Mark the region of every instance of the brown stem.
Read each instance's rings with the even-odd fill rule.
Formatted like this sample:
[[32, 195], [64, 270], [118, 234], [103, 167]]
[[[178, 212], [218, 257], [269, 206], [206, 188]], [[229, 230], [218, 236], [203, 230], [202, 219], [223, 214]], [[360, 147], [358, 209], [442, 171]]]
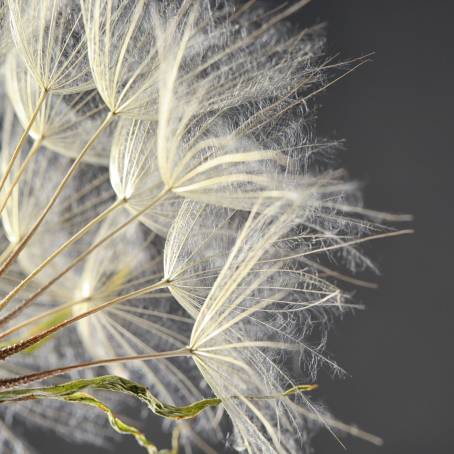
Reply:
[[71, 325], [80, 320], [96, 313], [112, 305], [120, 303], [129, 299], [149, 293], [157, 289], [167, 287], [167, 281], [161, 281], [151, 285], [131, 292], [108, 301], [82, 313], [68, 319], [58, 324], [24, 340], [0, 349], [0, 360], [4, 360], [9, 357], [27, 349], [40, 342], [64, 328]]
[[17, 377], [7, 378], [0, 380], [0, 389], [11, 388], [16, 386], [28, 384], [35, 381], [42, 380], [78, 370], [102, 366], [110, 364], [115, 364], [134, 361], [141, 361], [163, 359], [175, 357], [189, 356], [193, 353], [186, 347], [178, 350], [157, 353], [138, 355], [127, 356], [110, 358], [80, 363], [25, 375]]
[[55, 314], [64, 313], [68, 309], [77, 305], [86, 304], [88, 298], [83, 298], [54, 308], [36, 315], [8, 329], [8, 330], [1, 334], [1, 338], [6, 337], [30, 325], [31, 325], [40, 320], [45, 319]]

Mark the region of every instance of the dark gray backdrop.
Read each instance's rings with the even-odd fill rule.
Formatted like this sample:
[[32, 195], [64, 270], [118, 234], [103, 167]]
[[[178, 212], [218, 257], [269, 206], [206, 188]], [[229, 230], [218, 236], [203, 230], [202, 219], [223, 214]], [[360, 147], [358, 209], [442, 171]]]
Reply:
[[[453, 38], [453, 3], [449, 1], [396, 0], [392, 1], [340, 0], [315, 0], [294, 20], [302, 25], [328, 22], [328, 54], [340, 53], [342, 58], [355, 57], [374, 51], [373, 61], [329, 89], [320, 99], [319, 130], [323, 136], [347, 139], [347, 150], [343, 154], [343, 159], [352, 176], [364, 182], [367, 206], [374, 209], [415, 214], [416, 235], [379, 241], [370, 247], [370, 254], [382, 269], [378, 290], [358, 291], [357, 300], [367, 303], [367, 310], [345, 318], [337, 324], [329, 343], [329, 351], [351, 375], [345, 380], [332, 380], [323, 372], [320, 377], [321, 392], [334, 414], [344, 421], [353, 422], [385, 438], [385, 444], [381, 449], [350, 438], [345, 439], [349, 452], [355, 454], [390, 453], [437, 454], [454, 452], [452, 405], [452, 322], [453, 310], [450, 236], [453, 232], [452, 194], [454, 73]], [[33, 437], [42, 453], [80, 453], [81, 446], [69, 446], [41, 432]], [[317, 453], [343, 453], [342, 449], [327, 432], [321, 432], [316, 441]], [[132, 441], [125, 441], [115, 452], [141, 453]], [[85, 454], [104, 451], [83, 446]]]

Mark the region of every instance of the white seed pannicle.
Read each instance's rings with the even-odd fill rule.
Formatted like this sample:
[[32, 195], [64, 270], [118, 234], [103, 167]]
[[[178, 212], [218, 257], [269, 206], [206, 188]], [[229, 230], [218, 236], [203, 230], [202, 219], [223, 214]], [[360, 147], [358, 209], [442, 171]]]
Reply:
[[[136, 395], [166, 421], [165, 430], [173, 429], [173, 452], [218, 452], [225, 447], [254, 454], [311, 452], [310, 439], [321, 425], [377, 443], [381, 440], [335, 420], [311, 397], [320, 364], [342, 374], [341, 368], [324, 353], [328, 329], [337, 314], [356, 308], [349, 285], [371, 286], [351, 275], [357, 270], [374, 267], [356, 246], [367, 240], [403, 233], [383, 226], [376, 221], [405, 219], [363, 209], [357, 186], [331, 163], [338, 144], [314, 136], [312, 98], [334, 81], [329, 71], [344, 67], [323, 59], [323, 27], [296, 30], [288, 18], [308, 2], [303, 0], [271, 10], [251, 2], [196, 0], [9, 0], [0, 3], [1, 126], [0, 185], [0, 361], [0, 400], [0, 452], [31, 452], [26, 431], [16, 432], [16, 420], [52, 430], [74, 442], [115, 443], [101, 412], [81, 410], [83, 403], [102, 409], [117, 432], [132, 434], [151, 454], [159, 452], [143, 433], [120, 418], [130, 410], [122, 394]], [[121, 389], [110, 384], [109, 405], [99, 402], [97, 393], [91, 394], [86, 381], [108, 374]], [[43, 382], [26, 404], [2, 405], [37, 381]], [[66, 376], [64, 387], [56, 376]]]

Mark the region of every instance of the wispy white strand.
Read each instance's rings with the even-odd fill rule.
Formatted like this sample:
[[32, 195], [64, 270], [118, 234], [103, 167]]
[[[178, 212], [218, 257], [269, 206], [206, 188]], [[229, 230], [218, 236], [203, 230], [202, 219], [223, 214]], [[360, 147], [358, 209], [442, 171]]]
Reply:
[[[323, 27], [295, 31], [285, 20], [308, 2], [303, 0], [268, 11], [251, 2], [240, 4], [225, 1], [67, 0], [8, 0], [0, 5], [0, 54], [3, 103], [0, 165], [4, 182], [1, 192], [0, 266], [29, 233], [82, 149], [84, 159], [14, 263], [0, 275], [0, 300], [8, 301], [10, 312], [0, 311], [0, 339], [7, 344], [29, 338], [65, 320], [81, 319], [3, 364], [1, 376], [17, 375], [93, 359], [114, 358], [102, 371], [140, 381], [167, 403], [179, 406], [214, 396], [222, 399], [222, 407], [206, 410], [193, 421], [166, 424], [166, 428], [178, 426], [183, 452], [218, 452], [219, 441], [240, 452], [272, 454], [310, 452], [310, 439], [319, 427], [357, 435], [375, 443], [377, 439], [332, 419], [306, 392], [283, 395], [292, 386], [314, 382], [322, 364], [338, 374], [344, 371], [324, 352], [328, 329], [337, 314], [357, 308], [348, 285], [373, 286], [351, 275], [361, 269], [377, 270], [359, 248], [364, 241], [402, 233], [382, 226], [375, 221], [402, 221], [406, 218], [363, 209], [357, 185], [332, 164], [338, 143], [318, 139], [313, 132], [312, 98], [336, 80], [329, 73], [342, 67], [323, 57]], [[73, 440], [98, 443], [108, 439], [104, 426], [71, 406], [43, 402], [1, 412], [0, 452], [28, 450], [14, 428], [22, 420], [64, 434], [69, 425]], [[150, 362], [119, 362], [116, 358], [182, 350], [186, 355]], [[73, 378], [94, 374], [89, 369], [72, 374]], [[125, 408], [119, 399], [112, 398], [120, 413]]]

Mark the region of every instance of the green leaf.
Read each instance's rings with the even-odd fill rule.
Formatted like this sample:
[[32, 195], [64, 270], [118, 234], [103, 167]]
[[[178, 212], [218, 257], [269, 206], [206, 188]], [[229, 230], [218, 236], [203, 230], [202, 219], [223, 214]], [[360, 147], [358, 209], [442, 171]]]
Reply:
[[135, 382], [124, 378], [112, 375], [107, 375], [89, 379], [80, 379], [54, 386], [37, 388], [13, 389], [0, 392], [0, 403], [18, 400], [29, 400], [46, 398], [61, 399], [66, 400], [65, 398], [74, 394], [88, 389], [97, 390], [104, 390], [126, 394], [137, 398], [148, 405], [151, 411], [160, 416], [176, 420], [192, 418], [209, 406], [216, 406], [221, 403], [221, 399], [217, 398], [206, 399], [186, 406], [178, 407], [163, 403], [150, 393], [146, 387]]
[[133, 426], [127, 424], [115, 415], [109, 407], [94, 397], [84, 392], [77, 392], [63, 397], [62, 398], [64, 401], [83, 404], [96, 407], [106, 413], [111, 427], [119, 433], [124, 434], [129, 434], [135, 437], [136, 441], [147, 450], [148, 453], [152, 454], [156, 454], [159, 452], [156, 446], [150, 441], [147, 438], [142, 432]]
[[[153, 395], [145, 386], [124, 378], [112, 375], [107, 375], [89, 379], [80, 379], [57, 385], [47, 387], [31, 388], [19, 388], [7, 390], [0, 392], [0, 404], [10, 402], [41, 399], [54, 399], [94, 406], [107, 414], [111, 426], [118, 432], [133, 435], [139, 444], [152, 454], [161, 453], [176, 454], [178, 450], [178, 437], [174, 436], [171, 450], [158, 451], [155, 445], [150, 442], [142, 432], [118, 419], [107, 405], [84, 391], [89, 390], [100, 390], [117, 392], [132, 396], [144, 402], [152, 412], [159, 416], [175, 420], [188, 419], [193, 418], [208, 407], [216, 406], [222, 403], [222, 398], [209, 398], [184, 406], [174, 406], [162, 402]], [[300, 392], [310, 391], [316, 388], [316, 385], [299, 385], [288, 390], [280, 395], [270, 396], [250, 396], [246, 398], [253, 400], [260, 399], [273, 399], [287, 396]]]

